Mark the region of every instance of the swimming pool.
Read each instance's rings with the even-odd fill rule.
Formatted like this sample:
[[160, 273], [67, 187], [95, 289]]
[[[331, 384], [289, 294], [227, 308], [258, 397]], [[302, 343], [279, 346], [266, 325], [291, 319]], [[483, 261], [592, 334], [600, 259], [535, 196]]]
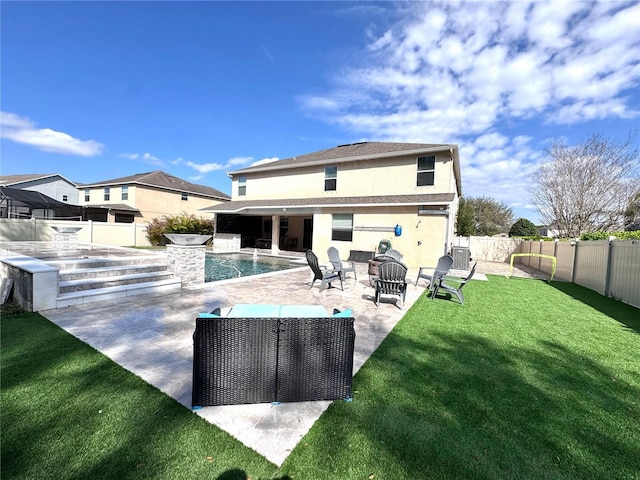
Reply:
[[295, 262], [289, 259], [277, 257], [261, 256], [255, 257], [249, 254], [236, 253], [226, 254], [215, 254], [207, 253], [205, 259], [205, 282], [211, 282], [253, 275], [284, 270], [303, 266], [305, 264], [301, 261]]

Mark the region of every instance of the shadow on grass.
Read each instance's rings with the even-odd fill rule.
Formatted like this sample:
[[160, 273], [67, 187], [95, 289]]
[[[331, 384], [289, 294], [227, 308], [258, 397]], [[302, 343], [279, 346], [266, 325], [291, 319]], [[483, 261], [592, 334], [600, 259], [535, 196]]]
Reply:
[[640, 333], [640, 309], [611, 298], [606, 297], [594, 291], [573, 283], [555, 281], [550, 284], [558, 290], [595, 309], [601, 312], [624, 325], [637, 333]]
[[[526, 328], [512, 331], [507, 326], [517, 318], [503, 318], [504, 324], [491, 315], [500, 304], [479, 305], [482, 290], [496, 287], [488, 285], [469, 291], [469, 309], [450, 302], [426, 302], [400, 323], [354, 378], [354, 401], [349, 404], [335, 402], [296, 448], [281, 470], [296, 478], [304, 477], [303, 471], [325, 468], [326, 475], [318, 478], [471, 479], [636, 479], [640, 466], [640, 376], [629, 355], [622, 367], [592, 359], [580, 344], [564, 343], [562, 333], [546, 333], [544, 319], [551, 317], [542, 311], [538, 319], [528, 322], [526, 299], [514, 300], [514, 315], [521, 315]], [[549, 286], [531, 282], [533, 300]], [[518, 285], [504, 282], [498, 287], [507, 290]]]
[[224, 474], [240, 467], [249, 474], [241, 478], [272, 479], [277, 468], [226, 433], [209, 424], [186, 408], [37, 314], [27, 314], [11, 318], [2, 318], [2, 416], [1, 475], [2, 479], [63, 478], [71, 480], [145, 478], [162, 479], [191, 478], [240, 478]]

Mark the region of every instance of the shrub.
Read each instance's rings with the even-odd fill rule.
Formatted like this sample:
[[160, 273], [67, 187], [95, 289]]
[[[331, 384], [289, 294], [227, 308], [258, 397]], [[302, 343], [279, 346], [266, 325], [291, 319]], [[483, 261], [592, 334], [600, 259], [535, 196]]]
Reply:
[[214, 220], [197, 217], [193, 214], [181, 213], [180, 215], [172, 216], [165, 216], [153, 218], [146, 229], [148, 239], [152, 246], [163, 246], [169, 242], [164, 235], [166, 233], [189, 234], [194, 234], [213, 235], [214, 231]]
[[584, 241], [593, 240], [606, 240], [612, 236], [619, 240], [625, 240], [636, 239], [640, 240], [640, 231], [628, 231], [606, 232], [601, 232], [592, 232], [584, 233], [580, 236], [580, 240]]

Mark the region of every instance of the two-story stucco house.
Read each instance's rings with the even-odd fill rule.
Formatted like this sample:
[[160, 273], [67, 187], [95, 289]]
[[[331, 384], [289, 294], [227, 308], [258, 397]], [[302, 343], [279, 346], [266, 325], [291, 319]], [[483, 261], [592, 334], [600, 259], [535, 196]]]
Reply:
[[377, 251], [381, 241], [387, 241], [404, 255], [407, 266], [434, 265], [438, 258], [450, 249], [461, 188], [458, 145], [372, 142], [361, 142], [328, 149], [234, 171], [228, 173], [232, 180], [232, 201], [208, 207], [203, 211], [216, 213], [217, 232], [243, 233], [243, 246], [271, 247], [273, 251], [311, 249], [321, 258], [325, 258], [329, 246], [337, 247], [343, 259], [353, 251]]
[[214, 188], [191, 183], [161, 171], [153, 171], [79, 186], [80, 195], [79, 204], [85, 208], [85, 219], [106, 222], [143, 223], [164, 215], [193, 214], [199, 216], [203, 215], [202, 209], [211, 205], [212, 201], [217, 203], [229, 201], [230, 196]]

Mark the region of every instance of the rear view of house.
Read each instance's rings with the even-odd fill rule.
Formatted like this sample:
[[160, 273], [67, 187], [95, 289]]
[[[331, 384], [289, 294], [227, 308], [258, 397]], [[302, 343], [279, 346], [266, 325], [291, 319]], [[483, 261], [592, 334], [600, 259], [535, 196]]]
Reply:
[[390, 245], [403, 253], [405, 262], [410, 266], [434, 264], [437, 258], [450, 248], [461, 187], [458, 145], [373, 142], [363, 142], [340, 146], [227, 173], [232, 178], [232, 200], [202, 209], [216, 215], [217, 231], [223, 233], [241, 233], [243, 247], [252, 246], [270, 248], [276, 253], [281, 250], [315, 250], [323, 259], [329, 246], [336, 246], [344, 259], [353, 251], [371, 252]]

